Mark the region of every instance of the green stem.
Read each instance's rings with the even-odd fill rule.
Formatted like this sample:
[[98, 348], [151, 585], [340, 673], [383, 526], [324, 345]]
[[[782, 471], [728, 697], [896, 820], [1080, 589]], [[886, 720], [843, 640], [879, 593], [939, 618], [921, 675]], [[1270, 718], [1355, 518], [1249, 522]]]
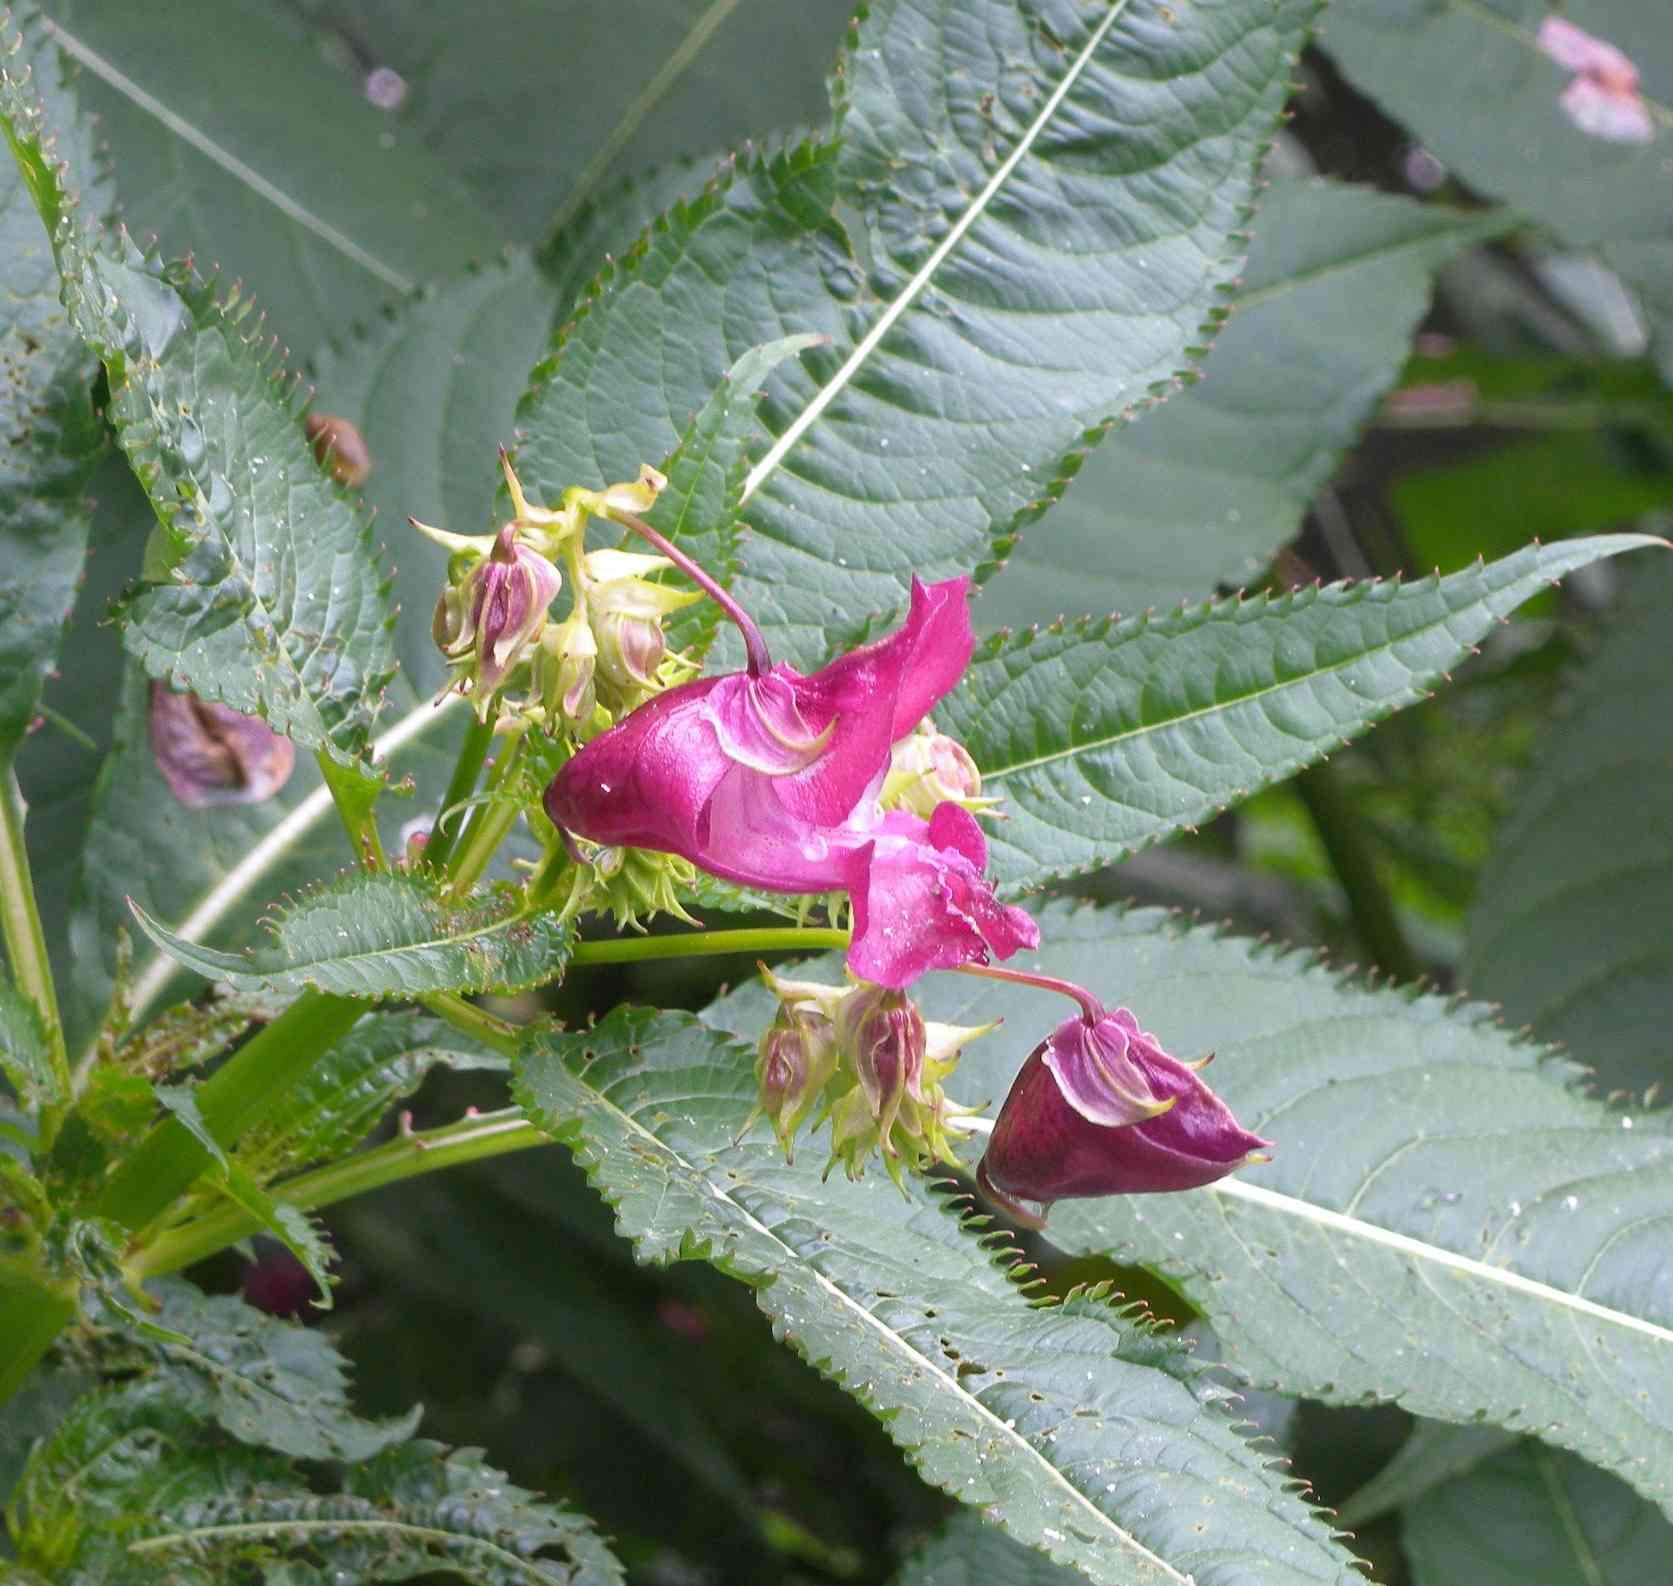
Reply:
[[521, 813], [521, 807], [515, 800], [496, 796], [514, 773], [524, 745], [520, 735], [500, 755], [485, 786], [489, 799], [473, 820], [463, 841], [454, 854], [450, 870], [449, 891], [455, 898], [466, 895], [486, 869], [504, 838]]
[[[275, 1188], [274, 1194], [283, 1202], [309, 1212], [417, 1176], [442, 1169], [554, 1143], [512, 1107], [427, 1131], [404, 1131], [388, 1143], [298, 1177]], [[260, 1230], [258, 1222], [236, 1205], [226, 1201], [208, 1215], [162, 1235], [128, 1264], [128, 1275], [135, 1280], [151, 1278], [190, 1265]]]
[[49, 1347], [76, 1313], [74, 1295], [31, 1283], [6, 1281], [0, 1289], [0, 1404], [4, 1403], [21, 1387]]
[[[309, 990], [241, 1048], [195, 1092], [200, 1114], [211, 1136], [223, 1147], [230, 1146], [294, 1087], [331, 1045], [344, 1036], [370, 1004]], [[178, 1119], [171, 1117], [156, 1127], [110, 1178], [98, 1204], [98, 1212], [135, 1229], [144, 1228], [173, 1203], [211, 1163], [205, 1148]]]
[[70, 1096], [71, 1080], [61, 1018], [30, 870], [25, 839], [26, 806], [13, 767], [8, 758], [0, 772], [0, 924], [17, 989], [37, 1007], [46, 1030], [55, 1091], [66, 1100]]
[[515, 1057], [520, 1049], [521, 1035], [520, 1028], [491, 1014], [454, 993], [435, 993], [419, 999], [423, 1005], [462, 1033], [473, 1038], [488, 1048], [508, 1058]]
[[1398, 924], [1390, 899], [1378, 873], [1375, 853], [1352, 799], [1331, 767], [1318, 763], [1300, 774], [1293, 784], [1304, 803], [1347, 897], [1355, 929], [1371, 962], [1398, 981], [1416, 981], [1422, 971]]
[[634, 936], [578, 943], [569, 959], [572, 964], [626, 963], [669, 958], [772, 952], [809, 952], [847, 948], [852, 933], [841, 929], [786, 927], [782, 928], [749, 928], [647, 936]]
[[492, 711], [487, 721], [473, 720], [466, 734], [441, 806], [441, 812], [425, 847], [425, 861], [439, 870], [444, 868], [469, 816], [469, 811], [461, 807], [474, 790], [493, 738], [496, 715]]

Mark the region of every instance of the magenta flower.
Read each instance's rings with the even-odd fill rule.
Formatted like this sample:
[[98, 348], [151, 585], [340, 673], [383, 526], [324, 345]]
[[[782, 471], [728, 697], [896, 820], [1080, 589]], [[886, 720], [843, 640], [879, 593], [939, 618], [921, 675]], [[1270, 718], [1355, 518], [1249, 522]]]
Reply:
[[495, 538], [491, 551], [472, 567], [462, 586], [449, 585], [439, 599], [433, 621], [433, 637], [450, 662], [474, 674], [473, 694], [479, 716], [485, 717], [492, 697], [540, 637], [546, 625], [548, 608], [561, 588], [561, 574], [545, 557], [517, 539], [515, 523], [507, 523]]
[[1537, 37], [1538, 48], [1550, 59], [1575, 74], [1559, 98], [1563, 110], [1580, 130], [1611, 142], [1649, 143], [1655, 134], [1650, 110], [1639, 92], [1639, 73], [1631, 59], [1615, 46], [1558, 17], [1549, 15], [1541, 24]]
[[[998, 1116], [977, 1176], [984, 1189], [1031, 1226], [1042, 1226], [1044, 1210], [1059, 1199], [1182, 1190], [1208, 1184], [1255, 1160], [1267, 1142], [1240, 1127], [1226, 1105], [1202, 1082], [1194, 1066], [1170, 1056], [1125, 1007], [1106, 1014], [1090, 996], [1080, 992], [1085, 1012], [1060, 1024], [1025, 1060]], [[1038, 1215], [1018, 1204], [1019, 1200], [1039, 1204]]]
[[1007, 956], [1038, 941], [1037, 927], [1025, 911], [1000, 904], [984, 876], [987, 843], [973, 817], [955, 804], [942, 804], [927, 821], [906, 811], [883, 812], [879, 803], [894, 742], [906, 736], [961, 677], [973, 648], [964, 576], [927, 586], [914, 579], [907, 622], [887, 638], [844, 655], [809, 677], [769, 659], [753, 625], [727, 601], [749, 644], [750, 669], [689, 683], [660, 694], [584, 747], [559, 773], [545, 794], [545, 810], [557, 827], [602, 844], [666, 850], [740, 885], [787, 893], [849, 892], [855, 928], [848, 963], [856, 976], [901, 988], [928, 970]]

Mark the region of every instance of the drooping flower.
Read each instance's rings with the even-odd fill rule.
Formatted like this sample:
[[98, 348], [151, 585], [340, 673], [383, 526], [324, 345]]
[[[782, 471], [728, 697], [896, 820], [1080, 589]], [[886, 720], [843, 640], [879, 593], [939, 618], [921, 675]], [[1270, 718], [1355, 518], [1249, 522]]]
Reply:
[[544, 800], [554, 825], [594, 841], [675, 852], [717, 876], [748, 886], [786, 893], [848, 892], [855, 926], [848, 964], [857, 977], [901, 988], [928, 970], [1010, 955], [1039, 941], [1033, 918], [998, 901], [985, 877], [986, 841], [973, 818], [956, 804], [942, 803], [927, 821], [905, 810], [883, 812], [879, 799], [890, 765], [890, 751], [958, 681], [974, 647], [963, 576], [929, 586], [914, 579], [909, 617], [894, 634], [840, 657], [810, 677], [769, 659], [750, 625], [751, 669], [694, 681], [661, 693], [583, 748], [559, 771]]
[[1559, 102], [1571, 121], [1584, 132], [1609, 141], [1645, 144], [1655, 136], [1651, 111], [1639, 91], [1639, 73], [1633, 61], [1618, 48], [1558, 16], [1546, 16], [1536, 36], [1539, 49], [1554, 62], [1575, 74], [1561, 95]]
[[173, 692], [162, 682], [151, 683], [148, 717], [149, 739], [158, 768], [177, 800], [191, 808], [261, 803], [281, 790], [294, 769], [294, 745], [290, 739], [274, 732], [264, 722], [221, 703], [202, 700], [194, 694]]
[[[1211, 1183], [1262, 1156], [1266, 1142], [1243, 1128], [1190, 1064], [1170, 1056], [1125, 1007], [1106, 1013], [1084, 993], [1084, 1012], [1063, 1022], [1026, 1059], [997, 1118], [977, 1176], [984, 1189], [1030, 1226], [1041, 1226], [1045, 1209], [1058, 1199], [1184, 1190]], [[1018, 1202], [1036, 1203], [1038, 1213]]]

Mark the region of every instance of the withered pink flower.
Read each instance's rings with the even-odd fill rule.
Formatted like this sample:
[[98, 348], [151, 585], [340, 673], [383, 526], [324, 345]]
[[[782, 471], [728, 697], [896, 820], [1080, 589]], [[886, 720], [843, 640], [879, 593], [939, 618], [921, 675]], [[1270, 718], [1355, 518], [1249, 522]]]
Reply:
[[[1106, 1014], [1088, 994], [1081, 993], [1084, 1012], [1063, 1022], [1025, 1059], [997, 1119], [977, 1176], [984, 1189], [1031, 1226], [1041, 1226], [1045, 1209], [1059, 1199], [1184, 1190], [1213, 1182], [1260, 1157], [1266, 1142], [1243, 1128], [1191, 1065], [1170, 1056], [1125, 1007]], [[1018, 1202], [1035, 1203], [1038, 1213]]]
[[1651, 142], [1655, 131], [1651, 113], [1639, 90], [1639, 73], [1632, 60], [1616, 47], [1558, 16], [1546, 16], [1537, 34], [1537, 46], [1546, 56], [1575, 75], [1560, 97], [1560, 104], [1572, 122], [1584, 132], [1609, 141], [1633, 143]]
[[998, 901], [985, 877], [986, 842], [973, 817], [955, 804], [941, 804], [927, 821], [904, 810], [885, 813], [878, 802], [890, 765], [890, 751], [958, 681], [973, 649], [965, 576], [930, 585], [914, 580], [909, 616], [901, 629], [806, 676], [786, 664], [772, 664], [752, 624], [727, 601], [750, 646], [750, 669], [687, 683], [654, 697], [586, 746], [562, 768], [545, 795], [545, 809], [557, 827], [602, 844], [666, 850], [739, 885], [789, 893], [849, 892], [855, 918], [848, 965], [859, 978], [901, 988], [930, 969], [1007, 956], [1039, 940], [1032, 917]]
[[191, 808], [260, 803], [275, 795], [287, 783], [294, 766], [294, 745], [259, 719], [189, 693], [174, 693], [162, 682], [151, 683], [148, 721], [150, 745], [160, 772], [178, 800]]

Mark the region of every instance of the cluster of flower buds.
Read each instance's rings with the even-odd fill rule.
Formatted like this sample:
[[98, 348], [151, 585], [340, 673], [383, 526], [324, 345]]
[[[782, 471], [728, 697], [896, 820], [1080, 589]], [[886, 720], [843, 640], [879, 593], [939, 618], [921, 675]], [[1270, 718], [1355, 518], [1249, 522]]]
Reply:
[[830, 1121], [831, 1154], [827, 1172], [840, 1160], [851, 1179], [860, 1177], [869, 1158], [879, 1153], [889, 1174], [899, 1183], [903, 1166], [921, 1170], [938, 1161], [957, 1165], [954, 1142], [961, 1134], [960, 1120], [973, 1114], [949, 1101], [943, 1086], [967, 1043], [996, 1026], [962, 1027], [926, 1021], [905, 992], [860, 981], [845, 987], [783, 979], [762, 968], [762, 975], [779, 1000], [778, 1013], [757, 1044], [757, 1116], [767, 1116], [789, 1159], [799, 1130], [811, 1118], [813, 1128]]
[[1210, 1058], [1189, 1062], [1170, 1056], [1125, 1007], [1108, 1012], [1081, 987], [1035, 979], [1080, 999], [1083, 1012], [1061, 1023], [1025, 1060], [997, 1118], [977, 1176], [983, 1189], [1029, 1227], [1042, 1227], [1046, 1208], [1058, 1199], [1183, 1190], [1209, 1184], [1248, 1164], [1267, 1160], [1261, 1149], [1270, 1143], [1241, 1128], [1225, 1103], [1202, 1081], [1199, 1071]]
[[[668, 559], [609, 549], [584, 551], [585, 526], [592, 516], [649, 511], [667, 480], [647, 465], [636, 482], [612, 484], [601, 491], [569, 489], [558, 510], [531, 505], [505, 453], [502, 465], [514, 516], [493, 536], [462, 536], [416, 522], [414, 527], [453, 552], [448, 581], [434, 611], [433, 637], [454, 672], [449, 685], [469, 694], [482, 720], [500, 699], [518, 668], [529, 663], [531, 692], [514, 719], [535, 718], [549, 730], [588, 735], [692, 670], [669, 652], [663, 627], [667, 615], [701, 598], [698, 592], [673, 588], [659, 579], [673, 565]], [[559, 562], [568, 569], [572, 590], [571, 611], [562, 621], [551, 620], [550, 607], [564, 586]]]

